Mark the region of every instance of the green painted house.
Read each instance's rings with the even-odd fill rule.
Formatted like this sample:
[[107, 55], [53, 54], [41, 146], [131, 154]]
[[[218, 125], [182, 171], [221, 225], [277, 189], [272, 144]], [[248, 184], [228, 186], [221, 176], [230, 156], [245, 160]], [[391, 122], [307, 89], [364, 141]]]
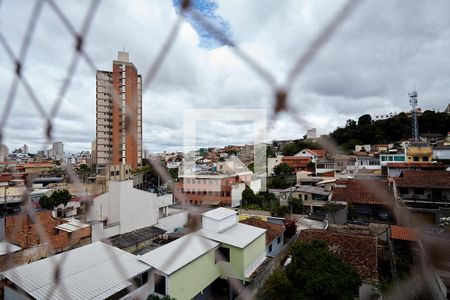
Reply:
[[211, 284], [220, 278], [238, 280], [244, 283], [248, 281], [250, 276], [261, 264], [266, 258], [266, 252], [265, 229], [255, 227], [237, 222], [237, 213], [233, 210], [222, 208], [218, 208], [207, 212], [202, 215], [202, 229], [183, 237], [143, 255], [138, 259], [150, 266], [148, 285], [148, 292], [160, 295], [168, 295], [179, 300], [186, 299], [203, 299], [210, 291]]

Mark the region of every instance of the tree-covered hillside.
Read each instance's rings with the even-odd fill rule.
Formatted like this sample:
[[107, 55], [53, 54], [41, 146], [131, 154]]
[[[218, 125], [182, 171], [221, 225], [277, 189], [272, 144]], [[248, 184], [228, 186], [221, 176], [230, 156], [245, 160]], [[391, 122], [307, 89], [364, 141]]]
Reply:
[[[411, 137], [411, 117], [403, 113], [392, 118], [384, 120], [373, 121], [370, 115], [366, 114], [358, 118], [358, 121], [348, 120], [345, 127], [339, 127], [330, 134], [337, 144], [341, 146], [344, 150], [350, 150], [354, 148], [354, 145], [361, 144], [379, 144], [397, 142]], [[419, 134], [428, 133], [438, 133], [444, 136], [450, 131], [450, 114], [426, 110], [423, 114], [418, 117]]]

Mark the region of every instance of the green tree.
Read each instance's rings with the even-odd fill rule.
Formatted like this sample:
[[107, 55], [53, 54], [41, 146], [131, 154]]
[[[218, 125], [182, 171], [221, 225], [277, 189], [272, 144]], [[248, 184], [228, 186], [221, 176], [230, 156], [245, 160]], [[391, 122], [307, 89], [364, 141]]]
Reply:
[[286, 268], [286, 275], [294, 286], [298, 287], [297, 291], [300, 298], [317, 299], [352, 299], [361, 284], [361, 279], [352, 267], [337, 257], [328, 250], [324, 241], [313, 241], [310, 243], [298, 243], [294, 245], [291, 251], [292, 261]]
[[288, 143], [282, 147], [281, 151], [284, 156], [292, 156], [299, 152], [301, 149], [294, 143]]
[[242, 193], [242, 200], [241, 198], [242, 207], [246, 207], [247, 208], [251, 206], [254, 207], [259, 207], [258, 198], [255, 194], [253, 190], [247, 186], [246, 186], [243, 192]]
[[292, 208], [292, 213], [298, 214], [302, 214], [303, 212], [303, 202], [301, 199], [294, 197], [290, 197], [290, 198], [288, 201], [289, 206]]
[[273, 170], [276, 175], [279, 175], [283, 177], [294, 173], [295, 169], [286, 163], [281, 163], [274, 167]]
[[285, 180], [279, 176], [274, 176], [269, 179], [267, 183], [267, 187], [271, 189], [285, 189], [289, 187], [289, 183]]
[[335, 201], [328, 201], [323, 207], [325, 210], [331, 214], [333, 219], [333, 223], [336, 223], [335, 218], [336, 213], [340, 210], [346, 207], [344, 206], [346, 205], [337, 202]]
[[39, 203], [40, 207], [45, 209], [49, 209], [50, 210], [57, 206], [61, 204], [67, 205], [68, 202], [72, 197], [68, 190], [57, 190], [52, 192], [52, 193], [49, 198], [45, 195], [40, 198]]
[[281, 269], [276, 269], [271, 275], [264, 285], [262, 289], [258, 293], [257, 299], [266, 300], [276, 300], [274, 299], [285, 300], [294, 299], [294, 293], [295, 288], [286, 276], [285, 272]]

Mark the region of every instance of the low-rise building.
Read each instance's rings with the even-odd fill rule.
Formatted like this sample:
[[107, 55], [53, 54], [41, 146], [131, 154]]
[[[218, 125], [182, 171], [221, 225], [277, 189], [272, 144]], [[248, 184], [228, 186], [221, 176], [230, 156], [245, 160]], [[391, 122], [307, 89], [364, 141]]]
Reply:
[[267, 160], [267, 175], [271, 176], [275, 175], [273, 170], [275, 166], [276, 166], [282, 163], [282, 155], [278, 155], [275, 157], [268, 157]]
[[387, 176], [391, 178], [394, 178], [400, 176], [400, 174], [404, 171], [419, 171], [423, 170], [424, 171], [429, 170], [427, 171], [436, 170], [445, 170], [446, 166], [445, 165], [441, 163], [421, 162], [405, 162], [401, 163], [388, 163], [387, 166]]
[[251, 217], [240, 221], [242, 223], [256, 227], [261, 228], [266, 230], [266, 255], [269, 257], [275, 257], [280, 252], [284, 245], [284, 238], [285, 226], [262, 220], [263, 219], [255, 217]]
[[[5, 279], [4, 295], [5, 299], [76, 299], [117, 299], [128, 293], [127, 289], [135, 283], [139, 286], [146, 282], [149, 266], [137, 260], [135, 256], [127, 252], [101, 242], [97, 242], [92, 244], [59, 254], [53, 257], [44, 259], [3, 272], [2, 275]], [[55, 266], [56, 261], [63, 262], [58, 270]], [[58, 284], [55, 284], [55, 278], [59, 278]], [[60, 269], [59, 277], [55, 272]]]
[[325, 158], [326, 152], [326, 150], [322, 149], [315, 150], [311, 149], [304, 149], [293, 155], [297, 157], [309, 158], [312, 162], [316, 162], [318, 159], [322, 159]]
[[219, 172], [207, 171], [202, 171], [190, 174], [185, 174], [179, 175], [180, 181], [176, 183], [176, 188], [178, 193], [182, 194], [184, 202], [196, 205], [227, 206], [235, 207], [241, 205], [242, 192], [247, 184], [256, 194], [261, 188], [261, 179], [253, 180], [251, 171], [233, 172], [226, 172], [227, 166], [225, 164]]
[[427, 143], [421, 142], [411, 142], [406, 149], [406, 162], [427, 162], [432, 161], [433, 154], [433, 150], [431, 146]]
[[378, 222], [385, 222], [394, 218], [393, 208], [394, 206], [394, 202], [393, 193], [389, 190], [388, 185], [384, 180], [372, 179], [338, 179], [331, 195], [331, 201], [348, 203], [348, 218], [353, 221]]
[[331, 192], [322, 187], [313, 186], [307, 185], [295, 185], [297, 186], [283, 190], [280, 194], [280, 205], [288, 205], [288, 201], [290, 197], [295, 198], [302, 200], [305, 211], [305, 213], [309, 213], [311, 214], [323, 212], [323, 208], [329, 199], [329, 196]]
[[189, 234], [139, 257], [140, 260], [151, 267], [149, 278], [149, 289], [145, 292], [163, 296], [167, 295], [177, 299], [192, 299], [197, 297], [211, 295], [211, 285], [218, 280], [227, 280], [248, 281], [252, 273], [259, 267], [266, 257], [266, 247], [265, 234], [266, 230], [237, 222], [237, 213], [233, 210], [222, 208], [218, 208], [202, 214], [202, 230]]
[[446, 171], [403, 171], [400, 176], [394, 179], [393, 183], [397, 209], [400, 206], [408, 210], [410, 214], [402, 214], [403, 222], [410, 224], [425, 224], [438, 225], [439, 221], [437, 216], [440, 208], [446, 208], [450, 207], [450, 172]]
[[127, 181], [108, 181], [108, 192], [102, 194], [87, 202], [88, 207], [86, 217], [88, 222], [92, 223], [95, 228], [92, 240], [96, 241], [119, 234], [130, 232], [137, 229], [157, 224], [158, 219], [168, 215], [168, 206], [173, 204], [173, 194], [159, 195], [134, 188], [132, 179]]
[[283, 156], [281, 160], [282, 162], [287, 164], [292, 167], [293, 167], [295, 172], [304, 171], [308, 169], [308, 164], [312, 162], [312, 160], [310, 157], [294, 156]]

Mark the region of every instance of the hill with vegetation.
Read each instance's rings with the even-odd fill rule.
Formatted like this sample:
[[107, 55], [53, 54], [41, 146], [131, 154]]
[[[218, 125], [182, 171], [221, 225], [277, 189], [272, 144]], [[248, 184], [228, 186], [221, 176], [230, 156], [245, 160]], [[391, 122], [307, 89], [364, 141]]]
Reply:
[[[366, 114], [359, 117], [358, 121], [352, 120], [348, 120], [345, 127], [339, 127], [330, 134], [334, 141], [345, 150], [350, 150], [354, 149], [354, 145], [363, 144], [383, 144], [401, 141], [411, 137], [411, 117], [404, 113], [401, 113], [396, 116], [385, 120], [381, 120], [373, 121], [370, 115]], [[428, 110], [418, 116], [418, 125], [420, 134], [429, 133], [437, 133], [446, 136], [450, 129], [450, 114], [443, 112], [436, 112]]]

